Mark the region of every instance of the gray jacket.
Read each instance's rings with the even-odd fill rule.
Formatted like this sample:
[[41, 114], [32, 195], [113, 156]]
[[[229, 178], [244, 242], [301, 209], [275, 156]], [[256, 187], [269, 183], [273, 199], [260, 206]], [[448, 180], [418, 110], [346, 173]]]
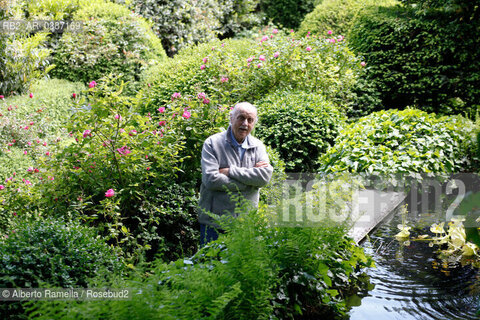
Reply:
[[[249, 134], [246, 138], [246, 148], [242, 162], [238, 151], [234, 147], [231, 138], [231, 126], [226, 131], [213, 135], [206, 139], [203, 146], [201, 162], [202, 174], [202, 183], [200, 188], [199, 213], [199, 222], [203, 224], [217, 226], [213, 221], [211, 217], [204, 213], [204, 210], [220, 215], [229, 214], [233, 216], [236, 202], [231, 200], [227, 190], [231, 191], [233, 196], [241, 194], [246, 199], [252, 202], [253, 206], [258, 206], [259, 196], [259, 188], [266, 185], [270, 181], [273, 171], [272, 166], [260, 168], [254, 168], [255, 164], [260, 161], [269, 161], [266, 149], [262, 142]], [[229, 176], [219, 173], [219, 169], [229, 167]]]

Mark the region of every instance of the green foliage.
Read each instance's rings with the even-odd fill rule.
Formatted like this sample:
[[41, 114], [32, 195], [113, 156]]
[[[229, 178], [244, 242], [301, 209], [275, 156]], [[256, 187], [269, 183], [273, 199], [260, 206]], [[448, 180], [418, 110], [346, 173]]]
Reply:
[[110, 73], [123, 74], [125, 79], [131, 82], [132, 87], [128, 89], [133, 92], [136, 87], [135, 81], [139, 80], [138, 76], [142, 69], [165, 58], [166, 56], [160, 41], [151, 30], [149, 24], [142, 18], [132, 13], [125, 7], [114, 3], [97, 1], [90, 3], [83, 4], [81, 9], [74, 13], [73, 19], [84, 22], [82, 33], [64, 33], [59, 41], [52, 60], [56, 67], [52, 72], [53, 76], [79, 82], [88, 83], [93, 80], [97, 80]]
[[227, 105], [232, 105], [240, 101], [248, 101], [253, 103], [257, 100], [274, 91], [285, 89], [301, 90], [314, 93], [321, 93], [341, 106], [347, 104], [349, 88], [354, 84], [361, 71], [360, 63], [343, 41], [327, 42], [322, 39], [295, 39], [282, 35], [275, 29], [261, 38], [258, 42], [251, 40], [228, 40], [224, 42], [213, 42], [184, 50], [173, 59], [160, 64], [149, 70], [144, 76], [144, 83], [152, 85], [150, 89], [145, 89], [143, 95], [151, 99], [151, 105], [143, 105], [142, 112], [151, 112], [159, 106], [167, 103], [174, 92], [179, 92], [183, 95], [203, 92], [207, 94], [210, 100], [218, 100]]
[[329, 30], [330, 30], [336, 35], [348, 36], [350, 29], [356, 18], [368, 6], [391, 6], [399, 3], [395, 0], [362, 0], [323, 0], [320, 4], [316, 6], [314, 10], [306, 15], [301, 24], [298, 31], [299, 35], [307, 35], [309, 31], [313, 35], [326, 35]]
[[81, 4], [79, 0], [27, 0], [24, 1], [23, 10], [25, 14], [28, 18], [42, 19], [47, 20], [72, 20], [75, 12], [79, 9]]
[[155, 0], [133, 0], [131, 6], [135, 11], [153, 22], [153, 30], [161, 40], [164, 48], [168, 55], [172, 56], [177, 53], [186, 46], [200, 43], [204, 43], [217, 38], [217, 36], [225, 37], [229, 37], [251, 25], [258, 23], [255, 18], [253, 12], [259, 0], [243, 0], [239, 1], [225, 0], [218, 1], [208, 0], [177, 0], [173, 1]]
[[16, 34], [6, 37], [2, 35], [2, 45], [0, 45], [0, 60], [2, 61], [0, 73], [0, 95], [8, 96], [14, 93], [24, 93], [34, 81], [40, 78], [47, 73], [51, 68], [48, 64], [47, 58], [51, 52], [43, 46], [47, 37], [47, 33], [38, 33], [32, 36], [21, 34]]
[[273, 173], [270, 182], [265, 186], [260, 189], [260, 202], [267, 204], [275, 204], [281, 201], [283, 197], [283, 188], [284, 182], [287, 177], [285, 170], [285, 163], [282, 159], [278, 151], [267, 145], [266, 146], [267, 153], [271, 164], [273, 168]]
[[[379, 94], [381, 104], [375, 105], [373, 109], [396, 108], [402, 109], [409, 105], [425, 111], [448, 115], [453, 114], [461, 114], [473, 118], [477, 110], [480, 96], [479, 57], [479, 51], [473, 49], [479, 45], [477, 34], [480, 27], [478, 18], [476, 22], [453, 21], [451, 15], [440, 11], [420, 16], [413, 10], [400, 7], [380, 8], [373, 7], [358, 16], [350, 34], [349, 43], [355, 52], [364, 56], [367, 64], [367, 71], [364, 75], [366, 83], [370, 83]], [[357, 106], [361, 110], [372, 109], [367, 100], [367, 104]]]
[[315, 0], [303, 0], [299, 1], [291, 0], [260, 0], [260, 7], [267, 19], [272, 21], [277, 25], [281, 26], [285, 28], [292, 28], [296, 29], [300, 24], [306, 15], [314, 9], [315, 5]]
[[432, 11], [442, 11], [456, 17], [460, 20], [469, 21], [474, 21], [474, 19], [478, 18], [480, 12], [478, 4], [474, 1], [466, 0], [399, 0], [409, 6], [410, 6], [421, 15], [428, 13]]
[[239, 212], [244, 212], [238, 218], [223, 223], [227, 233], [220, 236], [219, 240], [204, 247], [191, 258], [178, 260], [169, 264], [157, 262], [152, 270], [148, 270], [147, 276], [139, 275], [115, 284], [120, 287], [133, 287], [139, 290], [130, 301], [106, 301], [75, 304], [71, 302], [37, 303], [32, 314], [47, 319], [53, 316], [69, 319], [91, 317], [96, 318], [100, 317], [122, 319], [173, 319], [177, 318], [186, 319], [200, 318], [205, 319], [268, 319], [274, 317], [285, 319], [300, 317], [323, 318], [345, 315], [345, 297], [363, 287], [361, 280], [361, 269], [372, 265], [372, 261], [344, 235], [345, 228], [324, 223], [320, 226], [299, 228], [291, 227], [279, 228], [272, 226], [264, 210], [246, 212], [245, 203]]
[[405, 176], [417, 177], [419, 173], [433, 173], [456, 172], [467, 169], [471, 160], [471, 155], [468, 154], [469, 146], [475, 143], [475, 131], [472, 122], [460, 116], [439, 117], [419, 110], [408, 109], [403, 111], [393, 110], [376, 112], [353, 123], [341, 131], [334, 145], [320, 160], [322, 164], [320, 171], [325, 172], [366, 172], [370, 174], [378, 174], [388, 176], [401, 173]]
[[287, 171], [294, 172], [315, 172], [318, 167], [317, 161], [319, 156], [325, 152], [333, 144], [343, 120], [341, 114], [334, 105], [319, 94], [311, 94], [304, 92], [290, 92], [275, 92], [258, 102], [259, 116], [259, 123], [256, 130], [257, 135], [268, 145], [277, 150], [285, 163]]
[[[47, 218], [43, 218], [35, 221], [28, 221], [18, 218], [16, 227], [8, 233], [0, 236], [0, 285], [4, 288], [26, 288], [51, 287], [71, 288], [88, 287], [90, 278], [109, 274], [109, 276], [120, 275], [124, 272], [124, 264], [114, 251], [92, 230], [75, 221], [71, 222]], [[2, 302], [0, 306], [0, 311], [4, 317], [21, 316], [23, 311], [22, 304], [14, 302]]]

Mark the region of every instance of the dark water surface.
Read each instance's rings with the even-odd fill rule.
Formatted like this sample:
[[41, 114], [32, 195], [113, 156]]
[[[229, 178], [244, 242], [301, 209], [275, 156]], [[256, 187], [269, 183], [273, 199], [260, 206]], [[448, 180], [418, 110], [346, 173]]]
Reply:
[[[410, 241], [410, 243], [403, 243], [396, 240], [395, 236], [399, 231], [396, 226], [402, 222], [401, 217], [397, 211], [375, 231], [361, 244], [365, 251], [373, 257], [376, 267], [367, 271], [375, 288], [361, 299], [361, 306], [353, 307], [350, 313], [350, 319], [354, 320], [407, 319], [460, 319], [464, 320], [480, 318], [476, 311], [480, 309], [480, 276], [477, 269], [454, 262], [447, 262], [437, 258], [436, 247], [429, 247], [427, 242]], [[417, 225], [426, 225], [421, 233], [426, 234], [429, 224], [421, 221], [412, 221]]]

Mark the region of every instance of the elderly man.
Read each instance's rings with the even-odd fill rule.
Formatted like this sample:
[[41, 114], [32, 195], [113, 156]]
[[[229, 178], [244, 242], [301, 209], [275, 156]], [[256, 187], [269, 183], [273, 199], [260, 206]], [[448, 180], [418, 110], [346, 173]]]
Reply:
[[230, 192], [234, 194], [239, 194], [251, 202], [254, 206], [258, 206], [259, 196], [259, 188], [266, 185], [270, 180], [273, 170], [272, 166], [270, 165], [266, 149], [262, 142], [250, 135], [257, 121], [257, 109], [248, 102], [242, 102], [234, 106], [230, 113], [230, 125], [226, 131], [211, 136], [204, 142], [201, 161], [202, 173], [202, 182], [200, 190], [200, 205], [199, 219], [201, 230], [201, 244], [217, 239], [218, 235], [215, 229], [216, 225], [210, 216], [204, 213], [208, 211], [218, 215], [228, 214], [233, 216], [236, 203], [231, 198]]

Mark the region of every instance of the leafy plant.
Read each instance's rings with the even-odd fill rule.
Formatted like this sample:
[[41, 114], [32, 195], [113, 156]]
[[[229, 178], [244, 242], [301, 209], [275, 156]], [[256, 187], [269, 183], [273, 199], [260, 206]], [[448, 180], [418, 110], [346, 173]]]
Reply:
[[[112, 248], [107, 245], [102, 238], [98, 237], [94, 230], [81, 225], [78, 221], [65, 221], [45, 217], [37, 220], [17, 219], [15, 227], [6, 234], [2, 234], [0, 238], [0, 285], [4, 288], [36, 288], [44, 286], [67, 288], [87, 287], [90, 278], [102, 275], [122, 275], [125, 271], [123, 261]], [[26, 318], [23, 312], [23, 305], [19, 302], [1, 302], [0, 307], [3, 316], [10, 317]]]
[[315, 35], [326, 35], [330, 30], [333, 35], [342, 35], [348, 38], [349, 32], [356, 18], [361, 15], [363, 10], [369, 6], [392, 6], [399, 3], [397, 0], [382, 0], [378, 1], [370, 0], [365, 1], [355, 0], [324, 0], [316, 6], [314, 10], [306, 15], [301, 24], [298, 30], [298, 33], [303, 36], [308, 34]]
[[392, 177], [396, 174], [401, 174], [405, 177], [419, 177], [420, 173], [429, 173], [456, 172], [467, 169], [473, 156], [468, 154], [469, 146], [475, 142], [475, 130], [471, 121], [460, 116], [449, 116], [439, 117], [416, 109], [408, 109], [403, 111], [393, 110], [376, 112], [353, 123], [341, 131], [333, 146], [319, 159], [322, 164], [320, 172], [362, 172], [381, 175], [385, 177]]
[[280, 26], [286, 28], [291, 28], [296, 29], [300, 24], [306, 15], [314, 9], [315, 5], [315, 0], [304, 0], [300, 1], [284, 0], [277, 1], [267, 0], [260, 0], [260, 7], [267, 19]]
[[[421, 15], [414, 9], [402, 7], [371, 7], [358, 16], [349, 37], [349, 44], [356, 53], [365, 57], [367, 72], [363, 74], [366, 81], [378, 91], [381, 103], [372, 107], [375, 111], [387, 108], [401, 109], [410, 106], [426, 111], [445, 115], [460, 114], [473, 119], [476, 115], [479, 99], [478, 80], [478, 51], [472, 50], [478, 41], [473, 35], [479, 27], [478, 23], [456, 20], [455, 15], [446, 12], [436, 11]], [[371, 100], [366, 98], [357, 108], [361, 110], [372, 109]]]
[[317, 158], [333, 144], [343, 120], [342, 116], [332, 103], [327, 101], [324, 96], [317, 94], [311, 94], [304, 92], [286, 92], [276, 92], [266, 97], [258, 102], [259, 114], [259, 123], [256, 130], [257, 135], [268, 145], [278, 150], [286, 166], [287, 171], [294, 172], [314, 172], [317, 168]]

